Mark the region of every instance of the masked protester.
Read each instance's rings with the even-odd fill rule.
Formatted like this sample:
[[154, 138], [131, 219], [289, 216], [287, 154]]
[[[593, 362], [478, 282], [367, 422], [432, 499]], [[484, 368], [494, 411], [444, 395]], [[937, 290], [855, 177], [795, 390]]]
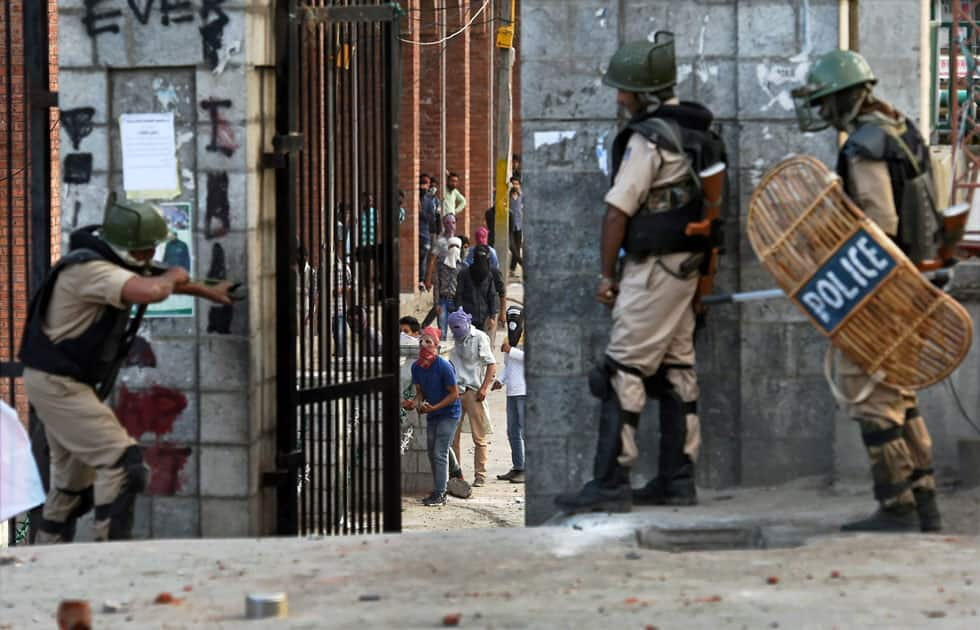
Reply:
[[[493, 246], [489, 242], [489, 236], [490, 232], [488, 228], [481, 226], [474, 232], [474, 239], [477, 246], [482, 245], [486, 246], [490, 254], [490, 265], [492, 269], [499, 269], [499, 259]], [[467, 252], [465, 261], [467, 265], [472, 265], [475, 247]]]
[[[456, 369], [463, 414], [469, 420], [474, 447], [474, 487], [484, 486], [486, 482], [486, 467], [488, 448], [488, 436], [493, 433], [486, 398], [496, 373], [496, 364], [489, 338], [472, 324], [473, 317], [460, 308], [449, 316], [449, 327], [454, 337], [454, 345], [450, 359]], [[457, 429], [453, 444], [453, 449], [460, 462], [460, 429]]]
[[[831, 128], [850, 134], [839, 153], [837, 167], [846, 191], [866, 215], [898, 244], [914, 263], [919, 261], [935, 235], [914, 227], [935, 210], [928, 147], [911, 120], [871, 92], [877, 81], [864, 57], [854, 52], [837, 50], [824, 55], [810, 68], [805, 85], [793, 91], [801, 131], [810, 132]], [[849, 414], [856, 420], [871, 461], [871, 470], [879, 509], [871, 517], [843, 525], [844, 531], [939, 531], [941, 526], [932, 467], [931, 439], [917, 405], [916, 393], [878, 383], [860, 403], [858, 394], [871, 379], [855, 364], [843, 356], [838, 373], [838, 387], [849, 400]]]
[[455, 236], [448, 239], [448, 252], [437, 265], [435, 290], [437, 297], [438, 314], [440, 330], [446, 330], [449, 313], [456, 309], [455, 300], [458, 284], [459, 275], [466, 269], [461, 259], [461, 240]]
[[500, 349], [505, 355], [505, 365], [501, 379], [494, 384], [494, 390], [507, 386], [507, 433], [512, 455], [512, 468], [508, 473], [497, 475], [497, 479], [518, 483], [525, 483], [525, 461], [524, 434], [526, 410], [526, 386], [524, 369], [523, 330], [524, 324], [523, 309], [517, 305], [507, 308], [507, 339]]
[[[559, 508], [569, 512], [596, 510], [629, 511], [633, 503], [683, 505], [696, 504], [695, 463], [700, 444], [694, 343], [695, 319], [693, 304], [706, 243], [685, 234], [687, 224], [704, 217], [703, 195], [697, 172], [703, 167], [686, 156], [697, 155], [720, 159], [724, 152], [710, 128], [714, 116], [701, 104], [680, 101], [675, 97], [676, 71], [673, 34], [659, 31], [654, 40], [626, 43], [614, 55], [602, 81], [617, 90], [617, 103], [631, 115], [627, 127], [618, 134], [613, 147], [614, 184], [605, 197], [607, 208], [601, 235], [601, 267], [595, 299], [612, 308], [612, 330], [603, 363], [590, 375], [590, 389], [602, 401], [598, 421], [599, 433], [592, 480], [578, 492], [562, 494], [555, 500]], [[644, 487], [631, 492], [629, 470], [639, 454], [633, 437], [648, 396], [659, 399], [661, 433], [657, 476]], [[627, 251], [620, 278], [616, 275], [619, 249]]]
[[135, 497], [148, 485], [150, 470], [144, 462], [142, 450], [96, 393], [101, 390], [109, 391], [135, 332], [129, 317], [133, 306], [161, 302], [190, 281], [186, 270], [176, 266], [159, 275], [150, 275], [149, 267], [157, 246], [168, 238], [168, 227], [158, 208], [148, 203], [116, 202], [113, 196], [107, 206], [103, 224], [79, 229], [70, 236], [70, 251], [57, 262], [31, 303], [19, 356], [24, 365], [24, 388], [44, 428], [50, 450], [50, 490], [44, 505], [37, 538], [38, 543], [70, 542], [74, 537], [77, 519], [95, 506], [95, 538], [101, 541], [131, 538]]
[[[456, 216], [447, 214], [442, 220], [443, 230], [431, 250], [426, 276], [425, 285], [426, 291], [435, 288], [433, 299], [438, 318], [440, 329], [445, 335], [448, 315], [452, 307], [443, 303], [455, 296], [455, 275], [450, 283], [442, 266], [456, 268], [462, 249], [461, 241], [456, 235]], [[460, 243], [460, 247], [456, 250], [452, 249], [455, 243]], [[447, 259], [451, 263], [446, 265]], [[448, 281], [440, 283], [441, 280]]]
[[432, 326], [422, 330], [419, 348], [419, 358], [411, 367], [412, 378], [416, 393], [414, 399], [403, 401], [402, 407], [426, 415], [427, 447], [433, 478], [433, 492], [421, 501], [428, 506], [446, 505], [447, 484], [449, 479], [448, 450], [459, 425], [461, 411], [456, 372], [454, 366], [437, 354], [441, 336], [440, 331]]
[[495, 329], [496, 318], [499, 312], [500, 300], [496, 282], [491, 265], [488, 247], [484, 245], [477, 245], [474, 249], [474, 255], [472, 263], [460, 271], [457, 282], [457, 288], [455, 298], [456, 305], [471, 315], [475, 326], [490, 336]]

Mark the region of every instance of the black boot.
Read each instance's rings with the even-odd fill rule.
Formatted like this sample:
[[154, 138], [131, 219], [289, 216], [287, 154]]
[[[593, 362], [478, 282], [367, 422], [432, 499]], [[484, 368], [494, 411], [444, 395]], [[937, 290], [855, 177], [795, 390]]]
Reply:
[[867, 518], [845, 524], [841, 527], [841, 531], [848, 532], [913, 532], [919, 530], [919, 522], [915, 506], [908, 504], [898, 504], [893, 506], [881, 507], [873, 514]]
[[629, 469], [622, 466], [616, 461], [622, 450], [621, 430], [624, 421], [636, 423], [639, 415], [621, 411], [617, 398], [614, 394], [607, 400], [603, 402], [600, 414], [598, 443], [594, 464], [594, 479], [588, 483], [578, 492], [560, 494], [554, 502], [561, 509], [571, 513], [592, 511], [629, 512], [631, 508], [631, 490], [629, 484]]
[[921, 488], [914, 488], [913, 492], [916, 503], [916, 510], [918, 514], [921, 532], [938, 532], [942, 530], [941, 516], [937, 504], [935, 491], [931, 489]]
[[644, 486], [633, 490], [633, 502], [638, 505], [697, 505], [697, 495], [694, 477], [695, 473], [694, 463], [684, 451], [687, 430], [686, 417], [689, 405], [683, 402], [671, 389], [667, 389], [660, 398], [660, 438], [658, 464], [658, 475]]

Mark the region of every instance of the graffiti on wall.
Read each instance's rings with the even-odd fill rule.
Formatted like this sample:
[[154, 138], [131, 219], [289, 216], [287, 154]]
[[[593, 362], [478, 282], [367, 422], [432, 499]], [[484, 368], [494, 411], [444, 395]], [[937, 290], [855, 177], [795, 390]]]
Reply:
[[228, 157], [232, 156], [239, 145], [235, 141], [234, 133], [227, 120], [222, 117], [221, 110], [230, 108], [232, 104], [231, 99], [218, 99], [211, 97], [201, 101], [200, 106], [209, 113], [211, 124], [211, 138], [209, 144], [205, 147], [208, 152], [219, 152]]
[[230, 228], [230, 206], [228, 194], [228, 174], [224, 172], [207, 173], [207, 187], [205, 225], [205, 237], [209, 239], [226, 235]]
[[60, 111], [60, 123], [67, 133], [75, 151], [66, 155], [63, 167], [63, 181], [68, 184], [87, 184], [91, 178], [93, 159], [92, 154], [78, 151], [83, 140], [93, 132], [92, 120], [96, 110], [92, 107], [81, 107]]
[[[150, 25], [155, 15], [159, 15], [159, 23], [165, 27], [195, 22], [195, 16], [191, 0], [124, 0], [103, 0], [84, 0], [84, 10], [82, 20], [88, 35], [93, 38], [101, 35], [120, 33], [120, 25], [125, 18], [124, 9], [128, 8], [136, 22], [144, 26]], [[202, 43], [202, 55], [209, 69], [220, 73], [230, 54], [240, 48], [238, 42], [228, 46], [225, 41], [225, 30], [230, 20], [223, 7], [227, 0], [203, 0], [199, 15], [201, 25], [199, 29]]]
[[[230, 334], [233, 317], [233, 307], [229, 305], [210, 306], [207, 333]], [[225, 252], [220, 243], [214, 243], [212, 250], [212, 259], [208, 274], [209, 279], [222, 280], [227, 279], [227, 268]]]

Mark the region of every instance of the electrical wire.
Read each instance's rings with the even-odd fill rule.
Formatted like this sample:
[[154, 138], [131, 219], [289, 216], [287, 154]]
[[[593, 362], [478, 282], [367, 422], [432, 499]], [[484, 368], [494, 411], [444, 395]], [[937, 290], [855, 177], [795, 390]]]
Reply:
[[489, 4], [491, 0], [486, 0], [481, 7], [470, 19], [463, 27], [451, 34], [441, 39], [428, 42], [415, 41], [402, 38], [398, 38], [401, 42], [413, 45], [423, 46], [440, 45], [445, 43], [466, 31], [476, 20], [476, 19], [486, 8]]
[[946, 382], [950, 391], [951, 392], [959, 410], [965, 421], [980, 435], [980, 426], [970, 417], [963, 404], [954, 385], [950, 379], [947, 379]]
[[[10, 179], [13, 179], [29, 169], [33, 163], [33, 159], [24, 166], [1, 177], [0, 178], [0, 184]], [[58, 127], [60, 123], [60, 117], [55, 120], [49, 130], [49, 133], [54, 132]]]

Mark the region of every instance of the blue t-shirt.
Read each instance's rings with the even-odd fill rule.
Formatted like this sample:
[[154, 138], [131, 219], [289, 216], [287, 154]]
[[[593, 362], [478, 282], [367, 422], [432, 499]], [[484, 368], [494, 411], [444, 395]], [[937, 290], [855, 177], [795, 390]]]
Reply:
[[[424, 400], [431, 405], [437, 404], [447, 396], [449, 388], [457, 385], [457, 378], [455, 370], [451, 363], [441, 357], [437, 357], [434, 363], [428, 368], [422, 368], [417, 362], [412, 364], [411, 369], [413, 384], [420, 385], [423, 393]], [[447, 407], [428, 414], [428, 420], [437, 420], [449, 418], [459, 418], [461, 414], [461, 404], [458, 398]]]

